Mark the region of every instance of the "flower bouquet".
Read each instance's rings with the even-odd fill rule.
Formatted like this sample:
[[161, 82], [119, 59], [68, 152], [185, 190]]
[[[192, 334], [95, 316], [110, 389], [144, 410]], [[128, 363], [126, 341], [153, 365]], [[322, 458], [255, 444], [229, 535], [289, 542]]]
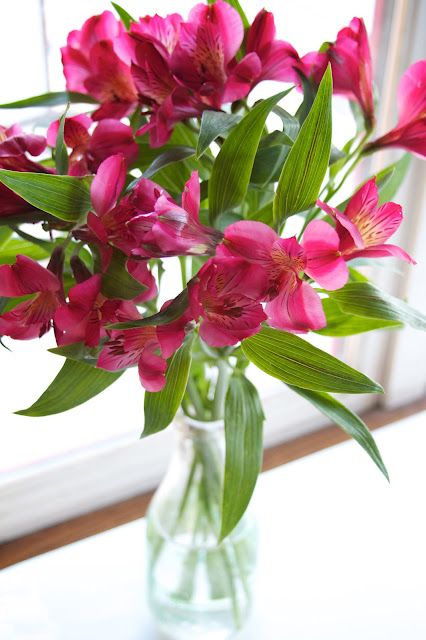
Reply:
[[[386, 476], [386, 469], [371, 435], [362, 420], [331, 394], [382, 393], [380, 385], [305, 339], [302, 334], [339, 337], [409, 324], [425, 330], [426, 318], [405, 303], [382, 291], [358, 269], [359, 260], [393, 257], [411, 264], [415, 262], [402, 248], [387, 242], [402, 222], [402, 206], [390, 201], [408, 165], [407, 156], [361, 183], [344, 203], [338, 197], [349, 176], [367, 155], [390, 145], [424, 157], [426, 153], [426, 60], [416, 62], [402, 76], [398, 90], [399, 118], [394, 130], [374, 139], [375, 113], [369, 45], [363, 19], [355, 18], [319, 51], [300, 56], [291, 44], [276, 38], [273, 14], [261, 9], [251, 25], [237, 0], [197, 3], [185, 21], [178, 13], [134, 19], [121, 6], [88, 19], [80, 30], [71, 31], [61, 53], [67, 89], [0, 106], [4, 108], [65, 105], [45, 131], [24, 132], [19, 125], [0, 128], [0, 335], [17, 340], [39, 338], [52, 328], [56, 344], [50, 351], [65, 360], [59, 373], [40, 398], [20, 415], [42, 416], [68, 410], [106, 389], [127, 369], [135, 366], [145, 393], [144, 437], [163, 430], [178, 416], [183, 423], [177, 456], [151, 507], [148, 521], [150, 602], [160, 624], [187, 639], [193, 630], [230, 630], [242, 626], [250, 604], [250, 583], [255, 559], [255, 530], [245, 514], [261, 467], [263, 412], [257, 389], [246, 374], [249, 363], [281, 381], [354, 437]], [[350, 99], [358, 130], [340, 150], [332, 146], [332, 93]], [[288, 84], [281, 92], [253, 103], [250, 92], [264, 79]], [[181, 280], [172, 299], [161, 297], [163, 277], [167, 270]], [[285, 109], [289, 92], [301, 96], [296, 114]], [[224, 447], [219, 427], [224, 421]]]

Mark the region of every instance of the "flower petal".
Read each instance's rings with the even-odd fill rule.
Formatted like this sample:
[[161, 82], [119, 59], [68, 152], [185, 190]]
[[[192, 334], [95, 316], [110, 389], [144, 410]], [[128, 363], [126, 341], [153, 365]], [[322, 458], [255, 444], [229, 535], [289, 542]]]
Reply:
[[121, 153], [111, 156], [102, 162], [94, 179], [91, 186], [91, 198], [94, 209], [99, 216], [103, 215], [113, 208], [125, 184], [126, 170], [125, 159]]

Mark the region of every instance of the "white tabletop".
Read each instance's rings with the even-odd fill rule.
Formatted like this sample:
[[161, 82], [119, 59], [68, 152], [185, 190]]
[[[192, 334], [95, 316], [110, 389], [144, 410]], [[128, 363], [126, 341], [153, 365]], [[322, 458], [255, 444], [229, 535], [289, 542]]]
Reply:
[[[426, 640], [426, 416], [425, 412], [377, 431], [375, 436], [391, 476], [390, 487], [355, 443], [348, 442], [304, 458], [262, 475], [256, 493], [256, 507], [261, 527], [261, 545], [255, 610], [247, 629], [241, 635], [241, 640]], [[0, 575], [0, 639], [5, 640], [154, 640], [158, 638], [144, 601], [144, 521], [140, 520], [32, 559], [5, 570]]]

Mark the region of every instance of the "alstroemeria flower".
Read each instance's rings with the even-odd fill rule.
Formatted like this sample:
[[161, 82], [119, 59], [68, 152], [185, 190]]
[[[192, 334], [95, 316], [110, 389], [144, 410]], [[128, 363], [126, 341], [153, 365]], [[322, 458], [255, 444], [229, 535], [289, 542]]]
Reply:
[[[29, 158], [27, 154], [34, 156], [40, 155], [46, 147], [46, 139], [40, 135], [24, 133], [19, 125], [15, 124], [9, 127], [0, 126], [0, 169], [6, 169], [16, 171], [22, 171], [44, 173], [50, 173], [51, 169], [47, 168], [40, 164], [35, 162]], [[20, 213], [29, 211], [33, 207], [0, 182], [0, 216], [15, 215]]]
[[139, 214], [131, 218], [126, 225], [135, 240], [136, 246], [132, 251], [132, 255], [138, 255], [142, 257], [164, 257], [178, 255], [205, 255], [214, 252], [216, 245], [222, 239], [222, 234], [215, 229], [202, 225], [199, 219], [200, 189], [198, 173], [194, 171], [186, 184], [182, 198], [182, 206], [177, 205], [166, 192], [161, 193], [158, 185], [147, 185], [150, 194], [157, 196], [151, 207], [151, 212]]
[[110, 371], [125, 369], [131, 366], [138, 366], [139, 376], [142, 386], [149, 391], [160, 391], [166, 383], [165, 374], [167, 367], [167, 361], [181, 345], [185, 336], [185, 328], [191, 318], [186, 312], [182, 317], [174, 322], [157, 327], [152, 326], [130, 329], [124, 331], [112, 330], [110, 338], [101, 351], [98, 361], [97, 366]]
[[[92, 124], [91, 118], [85, 114], [65, 118], [64, 137], [65, 143], [72, 151], [69, 157], [69, 175], [82, 176], [96, 172], [100, 164], [111, 155], [121, 153], [129, 164], [138, 157], [138, 146], [134, 139], [131, 127], [115, 119], [105, 119], [96, 124], [92, 134], [88, 131]], [[47, 141], [50, 147], [55, 147], [59, 124], [59, 119], [50, 124], [47, 133]]]
[[133, 302], [116, 299], [107, 299], [101, 292], [102, 274], [96, 274], [73, 286], [68, 293], [69, 303], [60, 306], [56, 311], [54, 317], [56, 338], [58, 345], [65, 345], [83, 341], [88, 347], [94, 347], [98, 345], [101, 339], [107, 335], [104, 325], [109, 323], [123, 321], [129, 319], [136, 319], [141, 316]]
[[[390, 201], [378, 207], [379, 195], [375, 179], [374, 177], [363, 185], [352, 197], [343, 213], [318, 200], [317, 205], [336, 220], [336, 232], [339, 238], [338, 250], [344, 261], [360, 257], [396, 257], [411, 263], [415, 261], [402, 249], [395, 245], [385, 243], [398, 230], [403, 218], [402, 209], [400, 205]], [[324, 226], [310, 227], [311, 222], [305, 231], [303, 244], [308, 243], [307, 247], [313, 257], [316, 242], [321, 243], [321, 237], [325, 233]], [[312, 263], [308, 272], [314, 278], [315, 268]]]
[[101, 164], [91, 186], [91, 193], [93, 208], [97, 215], [91, 213], [88, 217], [88, 227], [101, 242], [114, 245], [128, 255], [143, 258], [206, 254], [213, 253], [216, 246], [223, 236], [215, 229], [200, 224], [199, 216], [200, 191], [198, 173], [194, 172], [186, 184], [182, 199], [182, 206], [179, 206], [163, 188], [148, 179], [141, 178], [130, 192], [116, 205], [117, 198], [124, 184], [125, 174], [122, 161], [119, 156], [112, 156]]
[[326, 323], [319, 295], [315, 291], [301, 276], [306, 269], [307, 257], [303, 248], [294, 238], [281, 239], [273, 229], [260, 222], [254, 221], [241, 221], [226, 227], [223, 244], [218, 247], [218, 253], [222, 255], [232, 255], [242, 257], [247, 261], [262, 268], [265, 279], [265, 283], [262, 299], [269, 301], [265, 308], [271, 326], [284, 330], [302, 333], [324, 327]]
[[276, 30], [273, 14], [263, 9], [257, 15], [249, 29], [247, 35], [246, 49], [247, 53], [256, 53], [261, 63], [261, 71], [255, 81], [267, 80], [288, 81], [292, 79], [297, 79], [294, 69], [299, 60], [299, 56], [293, 46], [287, 42], [276, 39]]
[[228, 77], [228, 65], [232, 62], [242, 43], [244, 32], [242, 21], [237, 11], [226, 2], [218, 0], [210, 5], [198, 4], [191, 10], [187, 21], [181, 25], [179, 39], [171, 57], [171, 66], [173, 73], [181, 82], [184, 86], [190, 89], [195, 93], [208, 105], [214, 108], [220, 109], [224, 99]]
[[366, 146], [364, 151], [371, 151], [385, 147], [393, 146], [402, 148], [412, 152], [424, 158], [426, 157], [426, 60], [420, 60], [409, 67], [400, 80], [397, 97], [398, 101], [399, 118], [396, 127], [386, 134]]
[[93, 115], [94, 119], [111, 118], [120, 118], [128, 113], [137, 100], [137, 96], [130, 71], [130, 61], [124, 57], [120, 40], [124, 37], [124, 28], [121, 22], [115, 18], [111, 12], [105, 11], [101, 15], [93, 16], [85, 22], [80, 30], [75, 30], [70, 32], [67, 39], [67, 45], [61, 49], [63, 66], [67, 89], [90, 95], [99, 101], [102, 106]]
[[336, 41], [330, 44], [325, 51], [312, 52], [302, 57], [299, 64], [295, 65], [306, 77], [311, 79], [318, 86], [329, 63], [331, 63], [333, 82], [333, 93], [345, 95], [349, 99], [358, 102], [362, 110], [367, 126], [371, 128], [374, 123], [374, 107], [372, 85], [372, 71], [371, 56], [366, 28], [362, 18], [353, 18], [348, 26], [339, 31]]
[[230, 257], [210, 258], [189, 285], [190, 306], [192, 314], [196, 320], [201, 316], [200, 335], [207, 344], [218, 347], [232, 345], [258, 332], [263, 321], [267, 319], [258, 298], [264, 286], [263, 274], [259, 268], [246, 262], [240, 258]]
[[56, 275], [33, 260], [23, 255], [17, 255], [15, 265], [0, 265], [0, 296], [9, 297], [18, 297], [31, 295], [32, 297], [16, 306], [11, 310], [0, 316], [0, 335], [6, 335], [16, 339], [29, 339], [40, 337], [49, 330], [56, 310], [61, 303], [62, 284]]

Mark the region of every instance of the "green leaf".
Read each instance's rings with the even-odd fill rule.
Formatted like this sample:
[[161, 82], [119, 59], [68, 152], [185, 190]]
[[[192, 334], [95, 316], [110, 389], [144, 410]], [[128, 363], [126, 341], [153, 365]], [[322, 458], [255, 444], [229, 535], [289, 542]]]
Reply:
[[262, 464], [263, 440], [263, 428], [264, 416], [260, 399], [256, 387], [240, 373], [236, 373], [231, 377], [225, 403], [225, 431], [226, 451], [220, 541], [230, 534], [242, 517], [251, 499]]
[[66, 221], [75, 222], [87, 214], [91, 210], [90, 191], [90, 179], [85, 178], [40, 173], [24, 172], [5, 170], [0, 170], [0, 181], [33, 206], [56, 217]]
[[95, 368], [82, 363], [67, 359], [58, 374], [46, 390], [33, 405], [26, 409], [15, 412], [20, 415], [35, 417], [51, 415], [63, 412], [80, 405], [98, 394], [109, 386], [119, 378], [122, 372], [114, 373]]
[[280, 176], [274, 201], [274, 219], [279, 222], [283, 221], [289, 216], [307, 209], [314, 204], [318, 196], [328, 165], [330, 155], [332, 119], [331, 112], [332, 80], [330, 67], [328, 67], [322, 80], [312, 107], [287, 157]]
[[265, 185], [272, 182], [276, 182], [279, 178], [283, 164], [290, 150], [289, 146], [278, 143], [269, 145], [258, 149], [255, 159], [252, 172], [250, 178], [250, 183]]
[[299, 132], [300, 128], [300, 124], [299, 120], [287, 112], [287, 111], [278, 105], [271, 110], [281, 119], [283, 127], [283, 132], [294, 142]]
[[150, 178], [157, 173], [157, 172], [171, 164], [184, 160], [194, 155], [195, 149], [191, 147], [183, 146], [175, 146], [165, 151], [156, 157], [147, 169], [143, 172], [143, 177]]
[[64, 91], [62, 92], [51, 92], [16, 101], [2, 104], [0, 104], [0, 109], [13, 109], [37, 106], [58, 106], [67, 104], [68, 102], [81, 104], [85, 103], [92, 104], [96, 104], [99, 102], [88, 95], [75, 92], [70, 92]]
[[223, 136], [231, 130], [241, 119], [241, 115], [230, 114], [219, 111], [207, 110], [203, 112], [201, 122], [199, 135], [197, 145], [196, 158], [200, 158], [214, 140], [219, 136]]
[[296, 117], [301, 126], [307, 117], [311, 109], [315, 99], [317, 88], [313, 81], [307, 78], [301, 73], [298, 73], [303, 89], [303, 100], [298, 109], [296, 113]]
[[353, 412], [327, 393], [321, 393], [299, 388], [289, 385], [292, 390], [307, 400], [313, 405], [322, 413], [329, 418], [346, 433], [357, 441], [370, 457], [389, 482], [388, 473], [374, 439], [365, 423]]
[[111, 260], [107, 269], [102, 278], [101, 292], [108, 298], [117, 298], [127, 300], [132, 300], [146, 290], [146, 286], [142, 284], [130, 275], [126, 268], [126, 264], [128, 257], [119, 250], [114, 249]]
[[129, 30], [131, 23], [136, 23], [137, 21], [123, 8], [118, 4], [114, 2], [111, 2], [112, 7], [113, 6], [117, 13], [126, 30]]
[[332, 165], [340, 161], [344, 158], [345, 158], [347, 154], [343, 151], [342, 151], [333, 145], [332, 144], [330, 153], [329, 164]]
[[45, 250], [41, 247], [35, 245], [25, 240], [13, 238], [11, 238], [7, 243], [0, 248], [0, 264], [10, 264], [15, 263], [17, 254], [21, 254], [27, 256], [35, 260], [42, 260], [49, 257], [50, 253]]
[[328, 391], [342, 393], [377, 393], [383, 391], [381, 386], [366, 376], [325, 352], [312, 345], [296, 335], [270, 328], [265, 326], [259, 333], [243, 341], [242, 346], [243, 352], [250, 361], [266, 373], [285, 382], [302, 388], [320, 391]]
[[271, 110], [289, 91], [285, 91], [260, 102], [240, 121], [228, 136], [215, 160], [209, 184], [209, 198], [210, 218], [213, 223], [222, 212], [232, 209], [242, 203], [246, 194], [257, 150], [267, 117]]
[[182, 346], [178, 349], [169, 362], [166, 374], [166, 385], [160, 392], [145, 392], [144, 407], [145, 422], [142, 437], [156, 433], [166, 428], [172, 421], [180, 405], [185, 392], [188, 379], [192, 356], [191, 356], [194, 334], [192, 333], [186, 337]]
[[64, 141], [64, 131], [66, 115], [69, 109], [70, 104], [68, 103], [64, 112], [60, 119], [55, 148], [55, 162], [57, 173], [61, 175], [67, 175], [68, 171], [68, 155], [67, 148]]
[[393, 170], [389, 178], [380, 190], [379, 204], [391, 201], [396, 195], [400, 187], [403, 182], [409, 168], [411, 161], [411, 154], [406, 153], [396, 162], [387, 169], [393, 169]]
[[322, 300], [323, 306], [327, 321], [327, 326], [315, 332], [321, 335], [339, 337], [353, 335], [378, 329], [384, 329], [399, 328], [403, 326], [401, 322], [372, 318], [361, 317], [356, 315], [344, 313], [335, 300], [327, 298]]
[[137, 327], [163, 325], [174, 321], [181, 317], [188, 307], [188, 290], [185, 288], [164, 310], [152, 315], [138, 320], [134, 320], [107, 325], [107, 328], [112, 329], [121, 329], [125, 330]]
[[337, 303], [344, 313], [353, 314], [367, 318], [372, 318], [403, 323], [411, 326], [416, 329], [422, 330], [426, 330], [426, 316], [403, 301], [379, 289], [370, 283], [360, 282], [353, 282], [346, 285], [341, 289], [334, 291], [327, 292], [331, 299]]
[[96, 366], [99, 355], [102, 348], [102, 345], [95, 347], [87, 347], [84, 343], [80, 342], [58, 347], [48, 349], [49, 352], [69, 359], [84, 363], [91, 366]]

